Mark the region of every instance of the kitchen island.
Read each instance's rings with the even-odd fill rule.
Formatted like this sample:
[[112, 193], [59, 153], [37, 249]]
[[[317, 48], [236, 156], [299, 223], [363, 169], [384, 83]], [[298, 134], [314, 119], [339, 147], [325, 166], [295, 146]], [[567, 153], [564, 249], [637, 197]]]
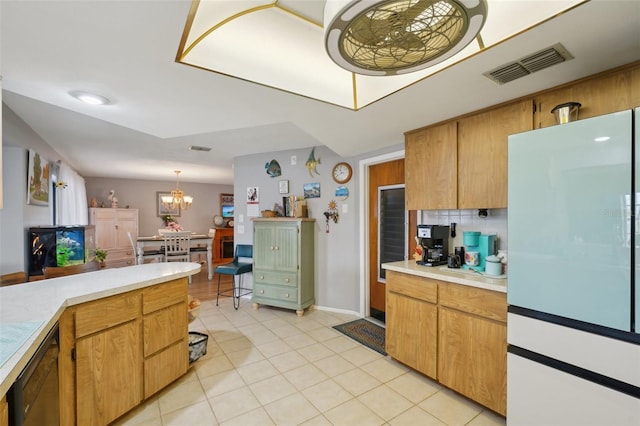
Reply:
[[400, 261], [381, 265], [386, 271], [386, 351], [391, 357], [504, 416], [506, 412], [506, 323], [507, 309], [506, 296], [507, 278], [488, 277], [479, 273], [441, 267], [428, 267], [417, 265], [415, 261]]
[[[116, 322], [110, 323], [101, 318], [108, 318], [110, 313], [117, 317], [122, 306], [130, 311], [130, 317], [117, 321], [126, 322], [130, 328], [133, 321], [136, 327], [148, 321], [163, 319], [184, 310], [183, 339], [187, 340], [186, 314], [187, 278], [201, 270], [199, 263], [155, 263], [110, 269], [4, 287], [0, 288], [0, 330], [14, 329], [11, 335], [0, 335], [1, 339], [18, 340], [10, 353], [4, 353], [0, 370], [0, 396], [4, 396], [50, 330], [60, 321], [60, 374], [61, 390], [65, 385], [65, 374], [69, 374], [64, 364], [71, 357], [64, 353], [65, 344], [81, 344], [85, 334], [95, 337], [101, 332], [118, 328]], [[23, 336], [14, 331], [23, 330]], [[165, 287], [171, 296], [167, 297]], [[140, 344], [147, 344], [140, 339]], [[25, 324], [30, 326], [20, 327]]]

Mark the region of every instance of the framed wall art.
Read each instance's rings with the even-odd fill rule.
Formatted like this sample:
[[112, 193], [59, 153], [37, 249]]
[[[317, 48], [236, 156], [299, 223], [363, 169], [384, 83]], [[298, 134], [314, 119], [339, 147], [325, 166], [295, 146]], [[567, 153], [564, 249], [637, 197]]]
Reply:
[[169, 192], [156, 192], [157, 210], [157, 216], [160, 217], [168, 215], [175, 217], [180, 217], [181, 211], [179, 205], [174, 209], [170, 209], [165, 206], [162, 202], [162, 196], [169, 196], [172, 194]]
[[288, 194], [289, 192], [289, 181], [287, 180], [280, 180], [279, 183], [279, 193], [282, 194]]
[[318, 198], [321, 196], [320, 191], [320, 183], [306, 183], [304, 184], [303, 185], [303, 194], [305, 199], [308, 198]]
[[29, 150], [28, 157], [28, 171], [27, 194], [27, 203], [29, 204], [43, 206], [48, 206], [49, 202], [50, 168], [49, 161], [43, 158], [34, 150]]

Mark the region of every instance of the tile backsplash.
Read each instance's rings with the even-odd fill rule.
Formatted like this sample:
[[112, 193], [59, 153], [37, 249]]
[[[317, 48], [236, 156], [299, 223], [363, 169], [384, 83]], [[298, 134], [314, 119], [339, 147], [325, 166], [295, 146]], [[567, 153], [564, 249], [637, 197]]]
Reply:
[[496, 234], [498, 238], [497, 248], [501, 250], [507, 250], [507, 208], [504, 209], [489, 209], [486, 217], [479, 216], [477, 209], [469, 210], [424, 210], [418, 213], [418, 223], [422, 224], [437, 225], [449, 225], [454, 222], [456, 224], [456, 237], [450, 241], [450, 247], [463, 246], [463, 231], [479, 231], [483, 234]]

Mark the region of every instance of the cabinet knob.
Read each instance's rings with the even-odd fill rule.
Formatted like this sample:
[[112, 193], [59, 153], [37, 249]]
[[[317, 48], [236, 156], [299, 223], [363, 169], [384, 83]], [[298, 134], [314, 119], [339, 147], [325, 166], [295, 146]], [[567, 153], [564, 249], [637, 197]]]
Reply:
[[274, 246], [270, 246], [270, 248], [272, 251], [276, 249], [275, 248]]
[[261, 293], [259, 294], [264, 294], [264, 290], [261, 289], [259, 292]]
[[275, 246], [275, 250], [279, 250], [279, 247], [277, 246]]
[[264, 280], [264, 276], [262, 274], [260, 277], [261, 280]]
[[285, 282], [289, 283], [289, 281], [290, 281], [288, 277], [287, 279], [286, 277]]
[[287, 298], [289, 298], [289, 293], [286, 293], [285, 296]]

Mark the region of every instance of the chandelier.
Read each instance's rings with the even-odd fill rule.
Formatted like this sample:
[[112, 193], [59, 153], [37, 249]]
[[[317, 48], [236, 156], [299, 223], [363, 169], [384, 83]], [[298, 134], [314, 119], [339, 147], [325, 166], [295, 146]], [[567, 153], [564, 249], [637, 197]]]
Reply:
[[179, 189], [179, 174], [182, 172], [179, 170], [175, 170], [176, 176], [176, 188], [171, 191], [170, 195], [161, 197], [161, 200], [164, 207], [169, 210], [174, 210], [178, 208], [184, 210], [188, 209], [191, 205], [193, 201], [193, 197], [186, 195], [185, 196], [183, 191]]

